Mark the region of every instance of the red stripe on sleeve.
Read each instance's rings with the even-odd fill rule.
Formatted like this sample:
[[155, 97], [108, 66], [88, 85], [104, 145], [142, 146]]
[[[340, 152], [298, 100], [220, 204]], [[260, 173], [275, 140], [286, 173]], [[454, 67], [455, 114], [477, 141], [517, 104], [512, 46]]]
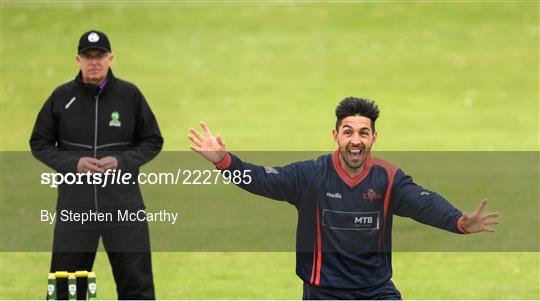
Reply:
[[384, 238], [386, 222], [388, 215], [389, 207], [391, 199], [392, 188], [395, 176], [398, 170], [398, 168], [387, 162], [378, 158], [374, 158], [374, 164], [383, 167], [387, 173], [388, 179], [388, 183], [385, 195], [384, 202], [383, 221], [383, 225], [381, 233], [379, 237], [378, 248], [380, 252], [382, 242]]
[[221, 169], [219, 170], [227, 169], [229, 168], [232, 162], [232, 158], [230, 154], [228, 153], [226, 153], [226, 154], [222, 161], [219, 162], [214, 164], [216, 168]]
[[314, 283], [315, 268], [316, 260], [316, 240], [314, 243], [313, 254], [313, 258], [312, 269], [310, 283], [312, 286]]
[[461, 233], [459, 234], [471, 234], [463, 228], [462, 223], [463, 216], [462, 216], [458, 218], [456, 222], [456, 226], [457, 230]]
[[321, 274], [322, 258], [322, 254], [321, 233], [321, 224], [319, 220], [319, 204], [317, 201], [317, 272], [315, 276], [315, 286], [319, 286], [319, 284], [321, 280]]

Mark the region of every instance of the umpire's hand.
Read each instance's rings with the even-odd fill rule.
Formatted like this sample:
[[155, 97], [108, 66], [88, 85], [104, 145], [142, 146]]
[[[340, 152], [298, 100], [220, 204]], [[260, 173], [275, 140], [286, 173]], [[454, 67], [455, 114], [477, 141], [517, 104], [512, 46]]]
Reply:
[[104, 170], [101, 166], [100, 160], [90, 157], [81, 157], [78, 162], [77, 167], [77, 171], [80, 173], [88, 173], [86, 172], [95, 173], [102, 173], [105, 171]]

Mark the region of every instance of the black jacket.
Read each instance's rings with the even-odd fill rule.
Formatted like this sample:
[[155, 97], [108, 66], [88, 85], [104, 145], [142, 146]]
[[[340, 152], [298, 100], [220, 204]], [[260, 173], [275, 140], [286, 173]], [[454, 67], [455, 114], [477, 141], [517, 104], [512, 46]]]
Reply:
[[[30, 141], [31, 150], [35, 157], [59, 173], [76, 173], [77, 163], [81, 157], [88, 156], [100, 159], [106, 156], [114, 156], [118, 159], [120, 171], [132, 173], [135, 181], [138, 174], [139, 167], [154, 158], [161, 151], [163, 140], [157, 122], [148, 104], [139, 89], [133, 84], [117, 78], [109, 71], [106, 83], [102, 88], [95, 85], [82, 83], [81, 72], [75, 79], [56, 88], [47, 100], [38, 115]], [[97, 210], [144, 207], [138, 184], [126, 185], [99, 185], [77, 184], [69, 185], [63, 184], [58, 187], [58, 199], [57, 208], [73, 208]]]

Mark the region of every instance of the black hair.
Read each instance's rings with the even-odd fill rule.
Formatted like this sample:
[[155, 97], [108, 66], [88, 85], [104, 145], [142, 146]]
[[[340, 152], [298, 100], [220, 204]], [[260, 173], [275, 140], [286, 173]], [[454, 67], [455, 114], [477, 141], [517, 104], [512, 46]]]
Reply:
[[347, 97], [340, 102], [336, 108], [335, 114], [337, 119], [336, 124], [336, 131], [339, 131], [339, 127], [343, 119], [350, 116], [363, 116], [369, 118], [371, 121], [371, 127], [373, 132], [375, 132], [375, 122], [380, 114], [379, 109], [375, 102], [369, 99], [352, 97]]

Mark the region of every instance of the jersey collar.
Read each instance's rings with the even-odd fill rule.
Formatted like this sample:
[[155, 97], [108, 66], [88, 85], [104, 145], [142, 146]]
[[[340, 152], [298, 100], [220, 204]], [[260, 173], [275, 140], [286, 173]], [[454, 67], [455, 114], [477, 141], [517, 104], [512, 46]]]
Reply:
[[355, 186], [359, 183], [366, 178], [373, 165], [373, 160], [370, 153], [367, 155], [362, 171], [357, 177], [351, 178], [343, 168], [341, 165], [341, 157], [339, 153], [339, 147], [332, 155], [332, 164], [339, 177], [351, 188]]

